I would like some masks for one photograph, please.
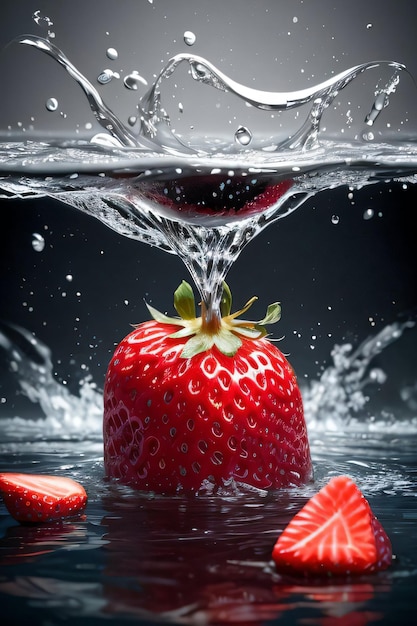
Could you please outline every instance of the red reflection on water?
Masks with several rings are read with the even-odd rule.
[[[103,594],[106,600],[105,612],[112,615],[132,615],[138,618],[156,617],[186,624],[223,624],[256,625],[294,613],[299,624],[326,626],[362,626],[378,619],[379,614],[368,609],[375,593],[374,585],[367,581],[318,581],[315,585],[307,580],[297,581],[279,575],[271,561],[272,548],[278,534],[288,520],[289,511],[298,506],[297,500],[284,493],[273,500],[259,498],[209,499],[161,498],[151,501],[133,495],[106,502],[108,513],[102,520],[106,543],[103,548],[107,553]]]
[[[14,525],[8,528],[4,537],[0,538],[0,552],[2,565],[21,563],[30,561],[37,557],[42,556],[63,548],[69,544],[73,545],[78,543],[84,541],[87,533],[85,526],[82,522],[86,519],[85,515],[78,517],[77,522],[59,521],[35,525]]]

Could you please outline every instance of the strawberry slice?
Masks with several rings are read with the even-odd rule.
[[[272,556],[278,569],[295,573],[311,574],[356,574],[386,569],[392,562],[392,550],[390,541],[381,525],[373,514],[369,504],[359,489],[349,477],[339,476],[334,478],[314,496],[306,504],[294,517],[280,536],[274,547]]]
[[[17,473],[0,473],[0,492],[2,492],[4,502],[9,512],[17,521],[25,523],[36,523],[60,519],[76,515],[84,509],[87,501],[87,495],[83,487],[75,481],[66,477]]]

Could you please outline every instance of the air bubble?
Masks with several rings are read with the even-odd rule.
[[[50,98],[46,101],[45,105],[47,110],[52,112],[57,110],[58,106],[58,100],[55,98]]]
[[[252,140],[252,134],[248,128],[241,126],[240,126],[235,133],[234,138],[235,136],[235,141],[244,146],[248,145]]]
[[[107,49],[106,54],[108,58],[112,60],[116,60],[118,57],[118,51],[114,48],[111,47]]]
[[[33,233],[32,236],[32,245],[33,249],[37,252],[41,252],[44,250],[45,246],[45,241],[43,237],[43,236],[38,233]]]
[[[139,85],[141,84],[145,86],[149,85],[145,78],[140,75],[137,71],[133,71],[132,73],[125,77],[124,82],[125,87],[128,89],[133,90],[137,90]]]
[[[184,42],[189,46],[191,46],[195,44],[196,40],[196,35],[191,31],[185,31],[184,34],[183,39],[184,37]]]

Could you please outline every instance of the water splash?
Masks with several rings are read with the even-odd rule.
[[[177,68],[183,63],[189,63],[191,75],[194,80],[222,91],[230,93],[252,106],[265,111],[287,111],[312,102],[311,108],[305,121],[293,135],[277,141],[275,137],[269,148],[276,150],[287,150],[306,149],[316,146],[321,119],[325,110],[329,107],[342,89],[365,71],[384,66],[392,67],[395,73],[377,95],[377,99],[365,121],[375,121],[381,111],[388,103],[388,96],[394,92],[399,81],[399,72],[407,70],[401,63],[381,61],[361,64],[344,71],[328,80],[309,88],[292,92],[269,92],[250,88],[233,80],[204,58],[194,55],[183,53],[172,58],[158,76],[149,92],[144,96],[139,104],[141,115],[141,135],[160,145],[166,150],[178,150],[180,142],[182,150],[193,149],[192,139],[186,144],[170,130],[170,120],[161,102],[162,86],[164,81],[172,76]],[[384,107],[378,106],[382,97],[384,97]],[[199,144],[196,149],[201,152],[202,148]],[[230,152],[230,144],[226,148]]]
[[[415,412],[416,404],[411,385],[405,386],[401,395],[409,410],[406,419],[398,414],[387,420],[387,415],[370,417],[366,409],[369,401],[367,390],[374,385],[383,386],[387,379],[386,374],[377,367],[372,367],[372,361],[416,325],[414,319],[390,324],[355,348],[350,344],[336,345],[332,352],[332,364],[327,367],[319,379],[311,381],[308,386],[302,389],[306,418],[310,434],[323,432],[352,433],[356,432],[387,433],[417,432],[417,416],[409,418],[410,410]],[[24,395],[41,409],[45,416],[33,420],[16,417],[1,419],[0,426],[3,434],[10,439],[52,439],[56,437],[77,439],[102,437],[102,394],[90,376],[82,376],[78,395],[72,394],[66,386],[58,382],[53,373],[54,368],[50,349],[27,330],[12,324],[3,324],[0,330],[0,345]]]
[[[138,146],[137,142],[127,129],[107,106],[103,101],[98,91],[87,79],[70,61],[60,49],[48,39],[28,35],[20,37],[16,41],[22,44],[33,46],[37,49],[49,55],[57,61],[80,86],[83,90],[90,105],[91,109],[100,125],[115,139],[123,146]]]
[[[375,335],[368,338],[355,349],[351,344],[335,345],[331,354],[332,364],[325,369],[319,380],[312,381],[308,387],[302,391],[307,421],[311,430],[342,431],[348,428],[359,430],[384,432],[388,428],[395,432],[417,430],[417,417],[403,418],[400,408],[396,415],[386,413],[382,416],[369,414],[367,410],[369,399],[367,394],[369,387],[374,385],[383,386],[387,379],[385,372],[378,367],[372,367],[372,361],[392,344],[400,339],[404,333],[416,327],[416,322],[411,319],[404,322],[395,322],[386,326]],[[401,394],[407,408],[415,411],[412,387],[407,386]]]
[[[278,142],[274,136],[269,148],[276,150],[291,149],[304,149],[316,146],[320,123],[324,112],[343,89],[361,74],[369,70],[385,67],[392,68],[393,74],[384,87],[378,89],[370,112],[365,119],[366,124],[373,125],[382,110],[389,105],[389,97],[397,88],[400,72],[408,72],[403,64],[393,61],[379,61],[360,64],[346,70],[323,82],[311,87],[291,92],[272,92],[254,89],[233,80],[205,58],[187,53],[182,53],[171,58],[157,77],[149,91],[143,97],[138,104],[141,124],[138,137],[131,133],[105,104],[97,90],[56,45],[48,39],[30,35],[15,38],[17,43],[32,46],[55,59],[81,87],[99,124],[120,146],[152,149],[161,152],[174,154],[207,153],[207,143],[194,146],[195,138],[186,142],[172,131],[171,121],[162,103],[162,91],[163,83],[172,76],[183,63],[190,65],[190,75],[195,80],[216,89],[232,94],[255,108],[267,111],[286,111],[310,103],[311,107],[305,121],[295,133]],[[131,89],[137,89],[139,83],[147,83],[138,73],[132,73],[125,80],[125,85]],[[195,34],[188,31],[184,35],[184,40],[187,45],[194,45]],[[214,142],[209,152],[219,149],[218,143]],[[117,51],[111,49],[111,58],[117,58]],[[229,153],[232,147],[229,142],[226,149]],[[238,142],[242,146],[246,146],[248,142]],[[111,70],[107,70],[107,77],[112,74]]]
[[[90,377],[83,377],[80,384],[79,395],[74,395],[62,384],[57,381],[53,373],[53,364],[50,349],[31,333],[25,329],[12,324],[3,324],[0,328],[0,348],[4,349],[9,368],[15,376],[22,392],[30,401],[39,406],[45,417],[39,417],[33,420],[18,417],[1,420],[0,427],[6,437],[32,440],[62,438],[73,438],[80,439],[101,436],[102,424],[102,395]]]
[[[395,146],[373,145],[370,151],[362,144],[341,144],[318,140],[321,118],[340,91],[366,71],[385,67],[392,71],[392,77],[377,91],[371,110],[364,121],[365,125],[373,124],[397,88],[400,73],[407,71],[403,65],[394,61],[366,63],[350,68],[315,86],[292,92],[273,92],[257,90],[236,82],[203,57],[185,53],[174,56],[158,75],[152,86],[138,103],[139,133],[133,134],[136,118],[128,129],[103,101],[98,91],[49,38],[27,35],[16,38],[17,43],[33,47],[57,61],[78,84],[86,96],[93,114],[104,131],[93,136],[90,144],[67,144],[59,146],[50,143],[2,144],[0,152],[0,197],[20,197],[48,195],[99,219],[118,232],[179,255],[190,272],[210,318],[220,318],[221,286],[231,266],[247,243],[268,225],[292,212],[314,193],[339,185],[359,186],[385,178],[417,176],[417,151],[414,144]],[[179,137],[173,128],[162,98],[165,84],[183,64],[188,65],[192,79],[264,111],[286,111],[306,105],[310,107],[307,117],[295,132],[282,138],[274,134],[268,140],[256,137],[248,128],[241,126],[230,141],[220,137],[209,139]],[[141,81],[139,75],[131,73],[127,86],[133,88]]]

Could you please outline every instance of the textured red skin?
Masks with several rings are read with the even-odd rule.
[[[312,466],[301,396],[293,370],[281,352],[266,339],[252,340],[243,339],[243,344],[234,357],[223,356],[215,347],[190,359],[179,357],[185,341],[167,337],[179,328],[149,320],[142,324],[120,343],[109,365],[104,390],[104,463],[107,476],[116,478],[139,489],[167,493],[198,490],[206,478],[221,487],[229,478],[264,489],[304,484],[312,478]]]

